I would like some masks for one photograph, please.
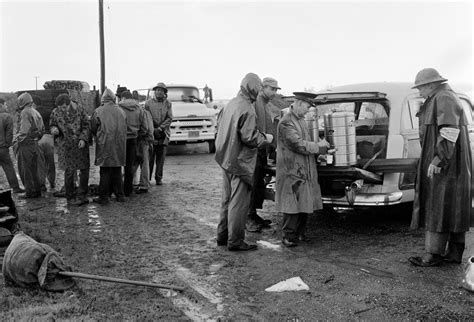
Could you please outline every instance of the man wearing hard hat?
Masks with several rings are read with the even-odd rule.
[[[427,68],[422,70],[417,74],[414,86],[425,100],[417,115],[419,119],[419,132],[421,147],[421,154],[419,162],[415,190],[415,197],[411,228],[416,229],[424,226],[426,231],[425,236],[425,254],[420,257],[410,257],[408,261],[417,266],[435,266],[445,263],[461,263],[465,244],[465,233],[474,222],[471,217],[471,152],[467,126],[468,122],[462,108],[461,102],[442,76],[434,68]]]

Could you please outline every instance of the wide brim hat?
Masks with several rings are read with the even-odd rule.
[[[161,88],[164,89],[164,90],[166,94],[168,90],[166,86],[163,82],[158,82],[160,83],[156,83],[158,84],[152,88],[153,91],[157,89],[157,88]]]
[[[417,74],[415,79],[414,86],[412,86],[412,89],[416,89],[421,86],[431,83],[440,83],[448,81],[449,80],[441,76],[437,70],[433,68],[425,68],[420,71]]]
[[[314,100],[318,94],[306,92],[293,92],[294,96],[294,98],[300,100],[304,101],[308,103],[312,106],[315,106],[315,102]]]

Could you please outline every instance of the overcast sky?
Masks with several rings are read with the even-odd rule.
[[[104,0],[106,75],[106,85],[115,90],[118,83],[131,89],[146,88],[160,82],[193,84],[201,88],[207,84],[218,98],[231,98],[237,93],[241,79],[247,72],[255,72],[262,78],[270,75],[278,80],[284,94],[311,88],[317,90],[330,86],[369,81],[413,81],[417,72],[424,67],[436,67],[450,82],[473,84],[473,4],[469,1],[382,1],[373,2],[353,1],[345,2],[299,1],[148,1],[142,2]],[[46,81],[54,79],[82,80],[100,88],[100,58],[99,54],[98,1],[0,1],[1,38],[0,67],[0,91],[35,89],[35,76],[39,76],[38,89]]]

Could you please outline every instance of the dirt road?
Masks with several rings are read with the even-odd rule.
[[[166,162],[163,186],[153,186],[148,194],[132,196],[127,203],[112,202],[108,207],[91,204],[81,207],[67,207],[65,200],[51,196],[38,200],[17,200],[23,230],[39,241],[49,244],[60,252],[75,269],[80,272],[183,286],[187,289],[182,293],[83,280],[78,280],[76,288],[63,293],[50,293],[34,289],[6,288],[0,279],[0,319],[87,319],[108,320],[127,319],[154,320],[161,319],[206,320],[210,319],[301,320],[327,319],[334,320],[373,319],[474,319],[474,295],[460,287],[463,266],[454,265],[422,269],[411,266],[406,259],[423,251],[423,232],[413,232],[408,229],[410,215],[406,209],[384,210],[373,213],[359,213],[321,214],[310,218],[308,235],[313,241],[292,249],[280,247],[279,219],[272,202],[266,202],[262,215],[274,221],[271,229],[247,234],[249,241],[259,244],[259,250],[245,253],[228,252],[225,247],[216,246],[215,235],[218,218],[221,189],[221,172],[204,143],[185,147],[171,147]],[[309,287],[309,291],[276,293],[265,292],[266,287],[298,275]],[[474,234],[472,230],[468,235],[468,243],[465,258],[474,254]],[[95,168],[89,182],[98,184],[98,174]],[[0,182],[6,182],[1,172]]]

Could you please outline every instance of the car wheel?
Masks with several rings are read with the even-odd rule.
[[[216,151],[215,141],[213,139],[212,141],[208,141],[209,147],[209,153],[215,153]]]

